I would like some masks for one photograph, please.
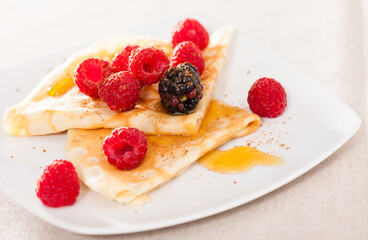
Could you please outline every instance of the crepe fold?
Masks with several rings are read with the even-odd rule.
[[[196,136],[167,136],[147,135],[148,144],[148,148],[146,156],[142,163],[135,169],[128,171],[119,170],[108,163],[102,149],[103,140],[111,133],[112,129],[84,130],[69,130],[66,146],[66,151],[68,158],[74,165],[78,173],[79,178],[89,187],[109,199],[135,207],[138,207],[145,202],[149,200],[147,193],[160,186],[171,179],[177,176],[203,155],[233,138],[245,136],[257,130],[260,125],[260,119],[257,115],[248,113],[246,110],[236,107],[231,106],[218,100],[211,100],[209,109]]]
[[[61,65],[45,76],[38,86],[20,103],[6,110],[3,120],[3,127],[8,134],[16,136],[42,135],[56,133],[71,129],[84,129],[115,128],[121,126],[128,126],[137,128],[149,134],[182,135],[196,135],[202,120],[206,114],[215,86],[216,80],[224,62],[232,36],[233,28],[229,26],[220,29],[210,36],[210,45],[202,52],[205,60],[205,69],[201,77],[203,88],[203,97],[193,114],[176,116],[171,115],[160,105],[160,97],[157,90],[157,84],[145,88],[142,92],[136,107],[130,111],[118,113],[110,110],[106,104],[100,100],[92,99],[79,91],[72,79],[74,71],[79,63],[89,57],[99,57],[109,61],[128,44],[136,44],[140,46],[156,46],[164,51],[169,57],[172,51],[170,42],[157,40],[147,37],[142,37],[124,34],[113,35],[97,43],[84,51],[74,54]],[[70,89],[65,93],[55,96],[49,96],[48,92],[57,85],[69,80]]]

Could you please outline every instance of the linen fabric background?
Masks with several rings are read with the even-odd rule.
[[[180,1],[159,0],[151,1],[111,1],[85,0],[43,1],[39,0],[27,1],[0,0],[0,69],[24,60],[44,54],[93,37],[102,36],[115,30],[174,14],[195,12],[211,14],[228,23],[234,23],[237,29],[256,39],[297,65],[313,76],[331,91],[349,104],[364,120],[357,134],[331,156],[312,170],[281,188],[263,197],[229,211],[189,223],[163,229],[140,233],[114,236],[84,236],[68,232],[50,224],[29,213],[0,192],[0,239],[162,239],[190,239],[194,240],[205,239],[368,239],[368,177],[367,110],[368,42],[368,0],[321,0],[317,1],[301,0],[297,1],[285,0],[235,1],[231,0],[201,1],[190,0]]]

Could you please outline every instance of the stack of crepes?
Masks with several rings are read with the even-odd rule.
[[[201,77],[203,88],[203,97],[193,113],[185,115],[171,115],[162,107],[156,84],[145,88],[142,92],[137,106],[130,111],[118,113],[110,110],[104,102],[89,97],[80,92],[72,80],[73,73],[78,64],[88,57],[99,57],[109,61],[128,44],[136,44],[140,46],[149,46],[154,45],[164,50],[169,57],[172,51],[171,42],[157,40],[147,37],[142,37],[125,34],[114,35],[99,42],[85,50],[73,55],[62,64],[47,75],[31,94],[20,103],[8,109],[5,113],[3,121],[3,127],[9,134],[17,136],[40,135],[63,132],[68,129],[68,139],[66,145],[67,159],[74,164],[80,179],[90,188],[106,197],[136,208],[149,200],[148,193],[181,173],[202,156],[233,138],[245,136],[257,130],[261,124],[258,116],[238,107],[234,107],[212,98],[217,79],[226,57],[233,33],[232,27],[223,27],[210,36],[210,44],[202,52],[205,62],[205,69]],[[133,127],[145,132],[148,140],[148,148],[146,156],[142,163],[134,170],[126,171],[119,170],[108,163],[102,149],[103,140],[109,135],[114,127]],[[59,94],[49,93],[59,88],[63,90]]]

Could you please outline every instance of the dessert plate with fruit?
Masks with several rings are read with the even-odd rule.
[[[350,138],[360,126],[361,119],[348,105],[330,93],[315,80],[299,69],[230,26],[208,16],[203,16],[196,19],[177,16],[122,31],[97,41],[89,41],[0,71],[3,125],[1,137],[2,154],[0,172],[0,188],[27,210],[56,226],[75,232],[86,234],[111,234],[135,232],[165,227],[198,219],[230,209],[255,199],[291,181],[324,160]]]

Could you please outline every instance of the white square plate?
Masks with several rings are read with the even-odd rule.
[[[246,100],[248,90],[255,80],[261,77],[272,77],[282,83],[288,95],[288,107],[281,117],[274,119],[263,119],[263,125],[255,134],[228,142],[220,149],[227,149],[237,145],[245,145],[249,143],[261,150],[281,157],[286,161],[283,165],[275,167],[255,167],[246,173],[238,174],[219,174],[209,171],[197,164],[192,165],[186,172],[151,193],[151,201],[136,211],[128,207],[106,199],[84,186],[76,204],[70,207],[55,209],[43,206],[36,196],[35,192],[36,182],[42,171],[42,166],[57,158],[65,158],[64,146],[66,139],[66,133],[47,136],[31,137],[11,137],[0,128],[1,157],[0,162],[0,188],[18,203],[29,211],[50,223],[71,231],[84,234],[111,234],[135,232],[165,227],[198,219],[230,209],[255,199],[289,182],[311,169],[329,156],[347,141],[358,129],[361,123],[360,117],[345,103],[329,92],[307,74],[240,32],[236,32],[224,69],[218,80],[215,96],[227,102],[248,109]],[[3,113],[6,108],[17,103],[34,88],[51,67],[55,67],[74,52],[84,48],[95,41],[88,41],[0,71],[0,112]],[[186,17],[182,15],[149,23],[124,31],[169,39],[171,29],[178,20]],[[196,16],[211,33],[224,24],[208,16]]]

